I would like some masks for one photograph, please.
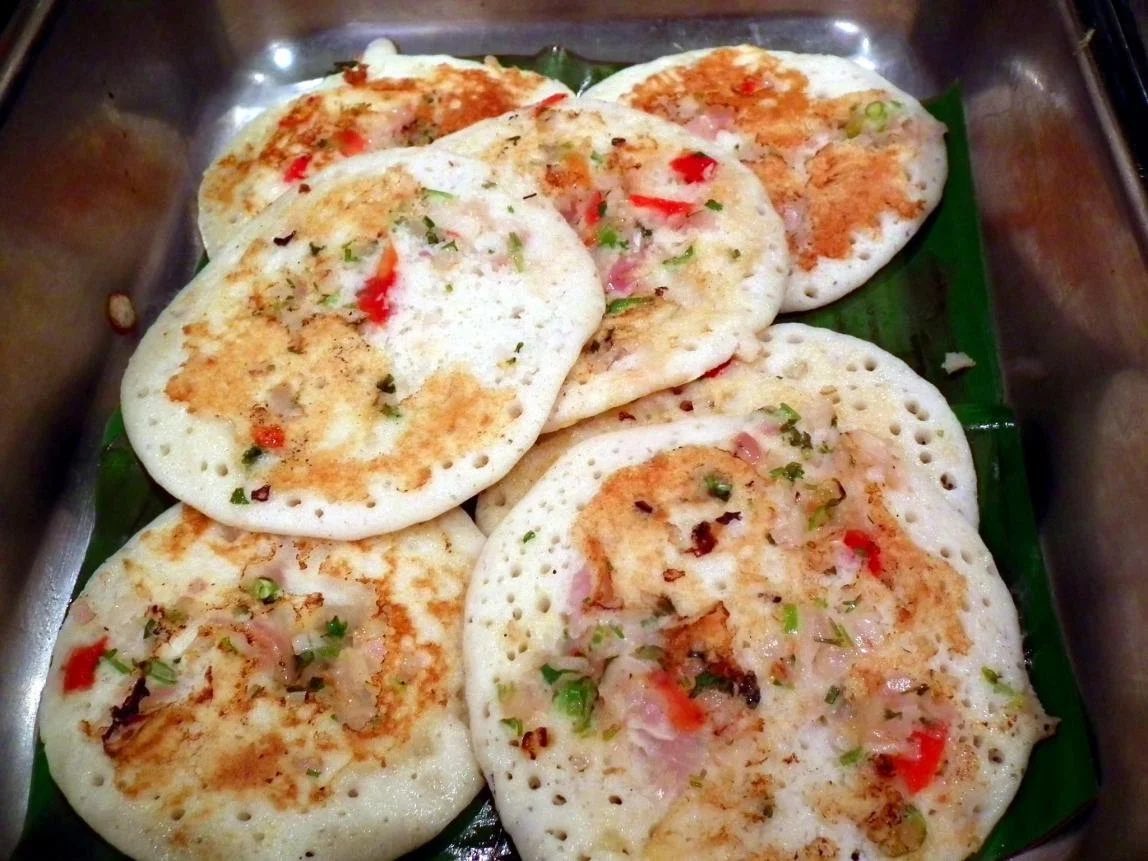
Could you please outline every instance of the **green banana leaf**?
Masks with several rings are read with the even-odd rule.
[[[969,437],[978,476],[982,535],[1016,601],[1024,632],[1030,675],[1042,703],[1060,722],[1055,736],[1037,745],[1017,797],[975,858],[984,861],[1007,858],[1055,834],[1088,806],[1098,791],[1099,774],[1088,722],[1057,620],[1029,496],[1019,429],[1004,399],[959,87],[955,86],[925,106],[948,127],[949,178],[942,203],[913,241],[865,286],[830,306],[788,318],[862,337],[899,356],[938,387],[954,407]],[[133,534],[173,502],[146,474],[129,446],[118,412],[110,421],[103,442],[96,496],[96,523],[76,588],[80,589],[92,572]],[[50,778],[42,748],[38,746],[25,831],[14,858],[80,857],[94,859],[123,859],[75,814]],[[485,790],[436,839],[408,857],[415,859],[490,861],[518,857],[495,812],[489,792]],[[619,65],[588,62],[555,45],[531,57],[503,57],[502,62],[558,78],[578,93],[617,70]],[[964,352],[977,362],[973,368],[952,376],[941,370],[946,352]]]

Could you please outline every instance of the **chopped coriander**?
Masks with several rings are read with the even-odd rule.
[[[522,721],[517,718],[506,718],[499,721],[501,724],[509,730],[512,738],[519,739],[524,735],[524,726]]]
[[[342,620],[341,621],[337,615],[327,622],[325,637],[336,638],[340,639],[346,636],[348,625],[346,621]]]
[[[839,764],[846,766],[850,766],[855,765],[860,762],[864,755],[862,748],[857,747],[843,754],[839,758]]]
[[[844,489],[838,485],[842,494],[823,503],[813,510],[807,521],[807,530],[813,530],[825,525],[830,519],[834,509],[845,499]]]
[[[386,418],[397,419],[401,418],[401,412],[395,405],[389,404],[383,404],[381,407],[381,411]]]
[[[682,265],[692,260],[694,256],[694,246],[691,244],[684,252],[674,257],[669,258],[663,261],[663,265],[673,267]]]
[[[604,157],[596,151],[591,151],[590,158],[593,163],[597,165],[601,165],[604,161]]]
[[[396,390],[393,374],[387,374],[385,377],[376,383],[376,388],[381,392],[387,394],[394,394]]]
[[[733,694],[733,683],[730,679],[712,672],[705,670],[695,677],[693,686],[688,695],[692,698],[707,690],[714,689],[729,694]]]
[[[732,485],[728,477],[719,473],[712,473],[704,476],[704,481],[707,492],[710,496],[718,499],[722,501],[728,501],[732,493]]]
[[[230,497],[230,503],[238,505],[246,505],[250,503],[243,488],[238,487],[235,488]]]
[[[314,769],[307,769],[306,774],[310,777],[314,778],[318,778],[321,774],[320,770]]]
[[[831,705],[835,704],[840,697],[843,691],[839,686],[833,685],[828,690],[825,697],[825,702]]]
[[[264,453],[263,449],[257,445],[253,445],[245,451],[242,457],[242,462],[244,466],[249,466],[255,463]]]
[[[165,685],[174,685],[178,679],[174,669],[169,665],[161,661],[153,660],[146,661],[141,665],[144,669],[147,676],[152,678],[159,683]]]
[[[534,530],[530,530],[523,535],[522,539],[522,543],[527,543],[532,540],[536,537],[536,533]]]
[[[118,649],[111,649],[104,652],[101,656],[101,660],[107,663],[116,670],[123,674],[130,674],[132,667],[117,657]]]
[[[780,423],[780,430],[785,431],[789,430],[795,426],[801,419],[801,415],[786,403],[782,402],[778,407],[768,407],[763,410],[768,416]]]
[[[783,606],[783,628],[786,634],[793,634],[798,632],[800,624],[799,612],[796,604],[788,603]]]
[[[629,297],[611,301],[606,305],[605,316],[618,316],[638,307],[645,306],[654,300],[650,297]]]
[[[705,202],[705,207],[713,211],[722,211],[724,207],[721,203],[712,199],[710,199]]]
[[[309,242],[309,248],[311,256],[316,256],[325,249],[325,246],[319,245],[313,242]]]
[[[305,650],[295,655],[296,668],[300,670],[310,665],[315,659],[315,651],[310,649],[305,649]]]
[[[430,244],[435,245],[440,243],[441,239],[437,231],[435,222],[428,216],[424,216],[422,221],[426,229],[426,241]]]
[[[508,250],[512,261],[517,271],[522,272],[525,268],[525,264],[523,252],[523,242],[516,232],[510,232],[508,239]]]
[[[773,469],[769,472],[770,477],[778,479],[785,479],[792,483],[799,479],[804,477],[804,471],[803,467],[800,463],[791,461],[784,466]]]

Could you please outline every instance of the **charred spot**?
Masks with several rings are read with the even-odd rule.
[[[893,757],[887,754],[877,754],[872,759],[874,769],[878,776],[884,779],[892,779],[896,774],[896,767]]]
[[[653,512],[653,506],[649,503],[643,500],[636,500],[633,506],[639,511],[645,514],[649,514]]]
[[[671,583],[676,581],[685,575],[685,572],[679,569],[673,568],[668,568],[663,571],[662,577],[665,582]]]
[[[749,708],[756,708],[761,699],[760,688],[755,673],[743,671],[727,659],[707,663],[703,671],[695,679],[691,696],[695,696],[707,689],[715,689],[732,696],[743,699]]]
[[[708,521],[702,521],[693,527],[691,534],[692,543],[687,552],[696,557],[707,555],[716,547],[717,540]]]
[[[111,710],[111,722],[101,739],[106,753],[112,756],[117,738],[124,729],[142,720],[142,716],[139,710],[140,704],[149,694],[145,679],[142,675],[136,681],[128,695],[119,706],[113,706]]]
[[[251,499],[258,502],[265,502],[269,500],[271,491],[270,485],[265,485],[256,489],[251,492]]]
[[[287,245],[296,237],[297,231],[293,231],[286,235],[278,237],[274,237],[272,241],[277,246],[283,247]]]
[[[310,193],[311,189],[310,185],[306,183],[302,183],[299,187],[299,194],[305,194]]]
[[[618,414],[619,421],[635,421],[636,417],[632,414],[628,412],[623,411]]]
[[[695,409],[692,401],[687,399],[680,402],[679,405],[680,410],[684,412],[691,412]]]
[[[732,511],[730,512],[726,512],[716,518],[716,522],[722,525],[727,525],[732,522],[741,520],[741,511]]]
[[[613,137],[611,140],[611,145],[616,147],[624,145],[626,143],[626,139],[623,137]]]
[[[528,755],[531,760],[536,760],[540,752],[549,745],[549,735],[547,727],[539,727],[539,728],[525,732],[520,742],[520,746],[524,753]]]

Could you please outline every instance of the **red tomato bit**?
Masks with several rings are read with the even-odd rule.
[[[285,443],[285,433],[282,427],[278,425],[261,425],[254,428],[252,432],[252,438],[256,445],[263,449],[276,449],[282,447]]]
[[[65,694],[90,689],[95,683],[96,670],[102,656],[107,650],[107,636],[92,644],[74,648],[69,655],[64,667],[64,676],[63,685]]]
[[[730,366],[733,361],[733,357],[705,372],[702,376],[703,379],[707,379],[714,378],[720,375]]]
[[[368,66],[360,62],[356,62],[343,71],[343,78],[345,82],[353,86],[359,86],[366,83]]]
[[[925,788],[932,782],[938,771],[942,761],[947,741],[948,728],[943,724],[936,724],[913,732],[910,736],[910,741],[916,745],[916,755],[912,757],[902,756],[893,756],[892,760],[895,771],[902,779],[910,791],[915,794]]]
[[[742,95],[751,95],[763,87],[758,80],[751,77],[747,77],[735,87],[736,92]]]
[[[869,572],[875,576],[883,574],[883,566],[880,548],[865,532],[858,530],[847,530],[843,536],[843,540],[846,546],[866,559]]]
[[[291,162],[284,174],[284,180],[287,182],[297,182],[306,177],[309,165],[313,157],[310,153],[298,157]]]
[[[389,318],[391,310],[388,301],[388,295],[397,278],[397,268],[398,258],[393,246],[387,243],[375,275],[367,280],[358,297],[358,306],[371,321],[381,325]]]
[[[642,195],[631,195],[629,199],[634,206],[654,210],[666,216],[683,215],[688,215],[694,208],[692,203]]]
[[[669,673],[663,670],[651,674],[650,680],[654,688],[662,698],[665,704],[667,717],[674,728],[683,732],[694,732],[702,728],[706,719],[706,714],[703,708],[689,696]]]
[[[338,148],[341,154],[348,157],[360,154],[366,151],[368,147],[368,143],[365,137],[360,133],[353,129],[343,129],[338,132],[335,137]]]
[[[716,170],[717,161],[701,152],[695,152],[678,157],[670,162],[671,168],[688,184],[694,184],[710,180]]]
[[[584,223],[588,226],[592,227],[598,224],[601,220],[603,197],[600,191],[595,190],[586,205],[584,212]]]
[[[556,104],[567,98],[567,95],[563,93],[555,93],[537,103],[534,109],[534,115],[539,116],[546,110]]]

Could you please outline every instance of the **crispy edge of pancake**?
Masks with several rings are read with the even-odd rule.
[[[443,650],[446,672],[435,689],[424,692],[432,705],[399,748],[385,750],[392,760],[389,770],[369,758],[324,779],[325,791],[279,811],[255,785],[278,755],[271,740],[258,758],[246,762],[242,771],[227,778],[232,790],[220,790],[213,820],[196,819],[205,807],[196,799],[165,795],[163,769],[178,764],[169,760],[153,771],[153,783],[132,799],[117,789],[117,770],[97,735],[85,734],[81,720],[106,720],[109,708],[121,703],[126,677],[100,662],[94,688],[65,695],[60,692],[62,661],[70,649],[101,633],[120,634],[119,660],[128,662],[141,641],[143,617],[157,618],[144,595],[168,591],[181,596],[202,565],[207,594],[229,579],[237,585],[249,566],[268,562],[264,557],[248,558],[260,540],[270,539],[280,546],[293,540],[239,533],[215,523],[179,503],[156,518],[98,569],[70,608],[55,648],[37,722],[53,777],[74,807],[100,834],[124,852],[140,858],[283,858],[313,850],[324,858],[392,858],[417,847],[447,825],[481,788],[481,776],[471,754],[462,693],[461,643]],[[465,513],[457,509],[436,520],[394,535],[359,543],[293,541],[293,546],[310,561],[330,548],[338,564],[329,572],[319,566],[332,589],[349,588],[342,564],[361,559],[366,579],[388,584],[389,604],[379,604],[376,613],[412,611],[414,627],[404,635],[432,644],[446,633],[437,614],[456,607],[459,627],[470,561],[477,558],[483,539]],[[225,555],[229,541],[252,541],[240,551],[240,565]],[[371,567],[393,565],[390,578],[379,578]],[[436,577],[427,577],[426,563],[437,558]],[[182,727],[190,746],[195,728]],[[93,619],[79,620],[80,608]],[[220,551],[203,550],[209,542]],[[149,563],[165,570],[148,571]]]
[[[745,364],[738,360],[740,378],[757,368],[762,375],[761,387],[768,388],[767,372],[771,365],[779,372],[768,375],[781,380],[777,388],[800,388],[802,379],[789,379],[786,372],[808,374],[809,352],[816,351],[816,391],[809,391],[809,401],[824,397],[821,393],[826,386],[841,384],[833,394],[842,398],[836,410],[843,430],[866,430],[898,446],[907,463],[932,475],[943,494],[968,522],[976,527],[979,517],[976,473],[965,431],[942,394],[900,359],[865,340],[829,330],[793,322],[773,325],[759,336],[764,350],[771,352]],[[476,524],[487,536],[549,467],[567,450],[585,438],[635,425],[666,422],[684,418],[691,413],[742,412],[768,404],[739,402],[736,393],[727,393],[734,401],[732,408],[727,401],[712,409],[712,399],[730,384],[719,372],[714,379],[701,378],[675,391],[660,391],[540,438],[504,478],[478,496]],[[883,389],[903,406],[903,416],[874,415],[872,394]],[[850,384],[860,387],[849,391]]]
[[[681,446],[722,444],[745,426],[745,419],[705,418],[599,436],[568,451],[488,538],[469,589],[464,644],[472,734],[478,759],[494,792],[499,814],[525,858],[572,856],[601,851],[604,857],[630,857],[649,834],[623,839],[624,830],[643,827],[629,820],[639,812],[630,794],[622,794],[628,806],[599,802],[587,816],[607,834],[597,846],[585,842],[585,810],[575,810],[584,796],[572,794],[562,781],[579,781],[579,771],[567,768],[560,735],[537,753],[537,762],[507,744],[506,728],[499,725],[497,683],[514,681],[527,668],[551,657],[567,626],[565,613],[576,569],[581,563],[570,545],[573,521],[615,472]],[[993,692],[982,678],[977,665],[996,667],[1012,682],[1023,680],[1023,693],[1030,697],[1033,714],[1006,727],[1006,767],[999,769],[976,815],[981,840],[987,835],[1019,787],[1032,746],[1049,730],[1051,723],[1040,710],[1028,680],[1015,605],[979,535],[919,475],[908,473],[906,486],[883,493],[887,509],[909,541],[960,576],[971,593],[962,620],[971,626],[973,653],[967,657],[966,690],[975,702],[967,720],[988,712]],[[950,845],[946,857],[964,858],[968,849]],[[562,806],[546,804],[557,793],[566,800]],[[562,755],[557,772],[546,766]],[[553,724],[561,728],[565,719],[556,715]]]
[[[905,218],[883,213],[879,235],[864,232],[853,234],[853,254],[843,259],[822,258],[810,271],[795,266],[781,308],[782,313],[812,309],[832,302],[862,285],[894,256],[920,228],[940,200],[947,175],[947,155],[943,140],[938,136],[937,141],[928,140],[919,155],[907,163],[909,189],[922,204],[922,211],[917,218]],[[831,98],[862,90],[877,89],[886,91],[918,118],[936,123],[915,97],[898,88],[882,76],[843,57],[769,50],[748,44],[700,49],[666,56],[618,71],[587,91],[586,97],[623,101],[632,90],[650,77],[670,69],[691,65],[715,52],[732,49],[746,55],[762,52],[773,56],[785,66],[807,76],[810,92],[816,97]]]

